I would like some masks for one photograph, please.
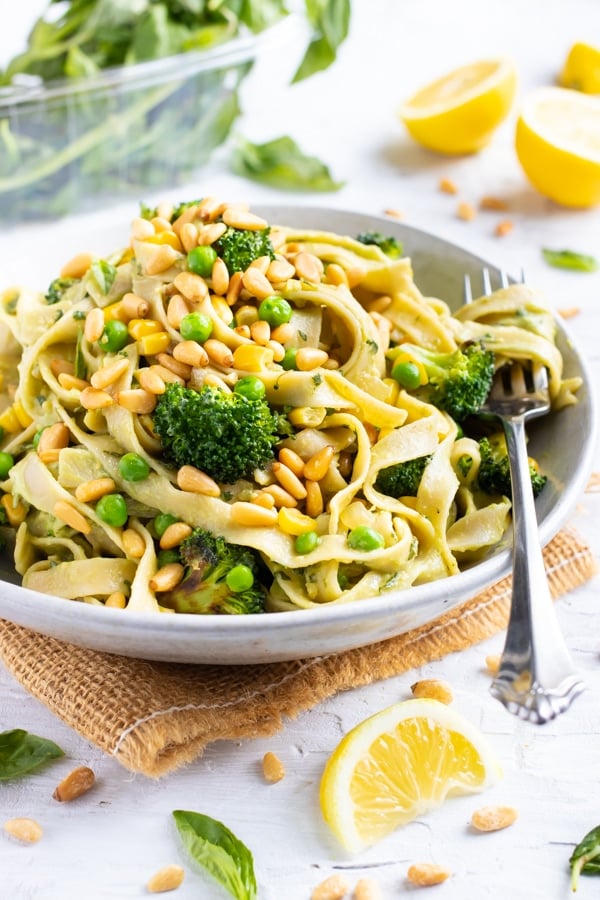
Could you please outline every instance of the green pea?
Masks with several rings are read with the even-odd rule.
[[[167,513],[160,513],[153,519],[154,530],[158,538],[162,537],[167,528],[171,525],[179,521],[177,518]]]
[[[299,554],[307,554],[313,551],[320,544],[320,539],[315,531],[309,531],[297,536],[295,542],[295,551]]]
[[[392,377],[403,387],[409,390],[419,387],[421,380],[419,368],[415,363],[408,361],[404,361],[394,366],[391,373]]]
[[[271,295],[262,300],[258,308],[258,313],[259,319],[268,322],[269,325],[274,328],[285,323],[289,322],[292,315],[292,308],[288,301],[283,298],[276,295]]]
[[[227,585],[233,593],[242,592],[251,588],[254,583],[254,576],[250,567],[241,564],[234,567],[227,573],[225,580]]]
[[[157,555],[157,565],[159,569],[166,565],[173,563],[181,563],[180,553],[175,549],[168,549],[166,550],[160,550]]]
[[[285,350],[285,355],[279,364],[286,370],[294,370],[297,368],[296,363],[297,348],[289,348]]]
[[[265,386],[261,379],[255,376],[245,376],[236,382],[234,388],[234,392],[244,397],[249,400],[257,400],[261,399],[265,396],[266,390]]]
[[[204,314],[197,312],[192,312],[183,317],[180,324],[180,333],[185,340],[192,340],[202,343],[208,339],[212,333],[213,325],[211,318]]]
[[[383,548],[385,543],[382,535],[377,531],[369,526],[361,525],[351,530],[348,536],[348,545],[353,549],[363,552],[368,552]]]
[[[133,452],[123,454],[119,462],[119,472],[122,478],[127,481],[136,482],[145,480],[150,473],[150,468],[148,462],[141,456]]]
[[[8,477],[10,470],[14,464],[14,457],[9,453],[1,451],[0,454],[0,479],[4,479]]]
[[[112,320],[108,320],[105,324],[103,332],[98,341],[99,346],[107,353],[116,353],[123,349],[129,341],[130,337],[126,323],[116,319]]]
[[[126,523],[128,516],[126,504],[124,497],[118,493],[103,495],[97,502],[95,510],[97,515],[102,521],[111,526],[118,527],[122,526]]]
[[[217,254],[213,247],[206,245],[203,245],[192,248],[187,255],[187,265],[188,269],[196,274],[206,278],[211,276],[214,263],[217,257]]]

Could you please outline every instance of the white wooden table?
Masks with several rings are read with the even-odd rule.
[[[44,838],[34,846],[21,846],[0,834],[0,898],[8,900],[97,900],[144,897],[146,880],[161,866],[177,861],[187,868],[177,898],[224,898],[222,891],[183,860],[169,814],[176,808],[200,810],[226,823],[253,850],[261,899],[305,900],[320,880],[344,867],[352,884],[366,874],[380,881],[386,899],[411,894],[405,874],[412,861],[436,862],[448,866],[454,874],[435,894],[450,900],[560,899],[569,896],[567,862],[574,843],[600,821],[598,759],[600,752],[600,587],[596,579],[558,602],[557,610],[566,638],[589,687],[568,713],[543,728],[525,724],[509,715],[489,694],[484,656],[501,650],[502,636],[406,675],[341,695],[291,722],[273,739],[213,745],[194,765],[157,783],[131,774],[65,726],[0,668],[0,730],[21,727],[57,741],[68,756],[30,778],[0,783],[0,823],[12,816],[31,816],[44,825]],[[391,207],[403,210],[407,222],[459,243],[515,274],[524,266],[530,282],[543,288],[555,308],[580,307],[570,326],[598,384],[600,380],[600,274],[565,273],[548,267],[541,258],[540,247],[567,248],[600,256],[600,211],[576,212],[559,209],[534,194],[523,178],[512,150],[513,120],[500,129],[492,146],[476,158],[445,160],[421,151],[407,139],[395,118],[395,107],[410,91],[459,63],[501,53],[511,54],[519,65],[522,92],[551,81],[572,42],[600,32],[600,8],[595,0],[505,0],[501,3],[434,0],[357,0],[352,35],[333,71],[287,90],[285,79],[293,67],[293,52],[258,65],[246,94],[243,133],[256,141],[291,132],[307,149],[329,160],[335,175],[348,183],[337,195],[299,197],[300,201],[380,212]],[[454,685],[456,707],[488,735],[504,766],[504,781],[482,797],[453,799],[352,861],[344,858],[322,822],[318,805],[318,784],[325,760],[344,732],[372,713],[409,695],[409,685],[419,677],[442,677]],[[105,250],[107,229],[114,221],[122,236],[136,206],[132,202],[113,210],[51,224],[16,227],[0,234],[0,278],[3,285],[24,281],[41,288],[65,258],[81,249]],[[164,195],[178,200],[203,192],[258,202],[290,199],[230,175],[222,153],[193,185]],[[500,214],[483,213],[467,224],[454,216],[458,199],[476,203],[484,193],[507,197],[515,231],[501,239],[492,235]],[[478,805],[497,802],[516,806],[520,815],[514,827],[492,835],[474,835],[467,822]],[[98,775],[95,790],[74,804],[59,804],[50,797],[57,781],[78,764],[90,765]],[[600,552],[600,493],[583,496],[572,521],[596,552]],[[11,21],[4,23],[0,51],[9,52],[26,20],[43,4],[30,0],[12,8]],[[274,750],[286,764],[287,776],[276,785],[266,785],[260,771],[264,751]],[[436,187],[441,176],[451,177],[461,189],[458,198],[442,194]],[[578,897],[598,897],[600,879],[582,878]]]

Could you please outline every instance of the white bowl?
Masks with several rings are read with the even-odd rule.
[[[0,616],[42,633],[89,648],[128,656],[187,663],[246,664],[278,661],[331,654],[384,640],[429,622],[473,596],[511,571],[510,535],[482,561],[455,576],[360,602],[321,608],[243,617],[145,614],[87,605],[19,588],[16,574],[4,564],[0,573],[7,580],[0,582]],[[554,536],[572,512],[587,482],[595,443],[596,417],[591,381],[585,365],[562,322],[558,321],[558,345],[564,357],[566,375],[583,377],[577,405],[535,421],[530,428],[530,449],[550,478],[537,501],[540,540],[543,545]],[[378,230],[397,237],[412,260],[417,284],[425,295],[439,296],[456,309],[462,301],[463,277],[466,272],[476,285],[485,265],[497,277],[497,268],[455,245],[427,233],[402,224],[359,213],[318,208],[280,206],[256,210],[274,224],[328,230],[354,236],[364,230]]]

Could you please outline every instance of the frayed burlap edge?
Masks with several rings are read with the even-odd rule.
[[[128,769],[156,778],[191,762],[202,753],[207,744],[219,740],[239,740],[271,735],[281,728],[285,719],[294,717],[339,692],[399,674],[477,643],[506,627],[511,585],[508,577],[442,617],[414,631],[370,646],[331,656],[288,662],[249,666],[196,666],[142,661],[91,651],[52,639],[0,620],[0,659],[25,688],[88,740],[112,755]],[[556,597],[587,581],[596,571],[595,559],[578,534],[565,529],[546,546],[544,556],[552,594]]]

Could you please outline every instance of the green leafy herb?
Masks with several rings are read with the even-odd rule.
[[[559,268],[573,270],[577,271],[592,272],[597,270],[599,264],[596,258],[569,250],[560,250],[560,251],[543,248],[542,253],[544,258],[549,265]]]
[[[77,279],[69,278],[56,278],[50,284],[45,297],[47,303],[51,305],[61,301],[67,289],[76,283]]]
[[[27,732],[22,729],[14,729],[0,733],[0,780],[6,780],[26,774],[50,760],[62,757],[64,753],[61,748],[51,741]]]
[[[569,862],[571,869],[571,890],[576,892],[580,874],[595,875],[600,875],[600,826],[597,826],[586,834],[580,842],[575,848],[570,858]]]
[[[350,19],[350,0],[305,0],[305,5],[308,18],[315,32],[315,37],[311,42],[299,67],[294,76],[293,81],[297,82],[327,68],[335,60],[338,49],[346,37],[348,32]]]
[[[90,271],[93,278],[102,294],[106,295],[110,290],[115,280],[117,274],[117,270],[115,266],[102,259],[98,259],[92,263]]]
[[[377,246],[387,255],[393,259],[397,259],[401,257],[403,250],[403,245],[394,237],[385,235],[379,232],[367,231],[359,234],[356,239],[360,242],[366,245],[373,245]]]
[[[173,814],[177,828],[186,849],[192,858],[210,873],[215,880],[237,900],[254,900],[258,896],[252,855],[249,849],[222,823],[206,815],[190,811],[176,810]]]
[[[283,136],[262,144],[255,144],[240,137],[237,138],[232,157],[232,168],[238,174],[253,180],[288,190],[337,191],[343,186],[343,182],[334,181],[327,166],[317,158],[305,154],[294,140],[288,136]]]

